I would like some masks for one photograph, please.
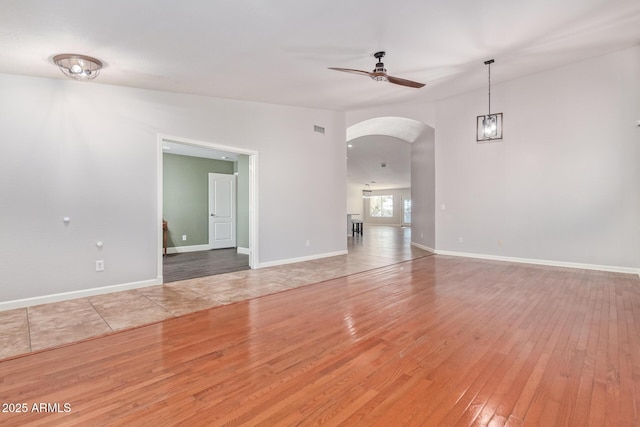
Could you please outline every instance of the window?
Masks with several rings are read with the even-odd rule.
[[[402,221],[403,225],[410,225],[411,223],[411,199],[407,197],[403,196],[402,199],[403,219]]]
[[[369,212],[371,217],[382,217],[387,218],[393,216],[393,196],[389,195],[384,195],[380,196],[371,196],[369,199]]]

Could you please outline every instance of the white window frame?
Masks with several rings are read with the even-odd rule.
[[[369,216],[373,218],[392,218],[393,216],[394,204],[393,195],[376,195],[369,198]],[[377,204],[373,200],[376,199],[380,199],[379,206],[380,204],[380,211],[373,213],[373,206]],[[387,198],[387,200],[383,199]]]

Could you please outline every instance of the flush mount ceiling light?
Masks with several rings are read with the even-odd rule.
[[[499,113],[491,114],[491,75],[490,70],[491,64],[495,62],[493,58],[484,62],[484,64],[488,66],[488,115],[477,116],[477,142],[485,142],[502,139],[502,122],[503,114]]]
[[[98,76],[103,65],[101,61],[97,59],[88,56],[76,54],[60,54],[53,57],[53,61],[67,77],[77,80],[85,81],[94,79]]]

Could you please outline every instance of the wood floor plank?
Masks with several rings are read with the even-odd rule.
[[[164,283],[168,283],[188,279],[245,270],[249,270],[249,256],[247,255],[238,253],[236,248],[228,248],[226,249],[219,249],[191,252],[170,254],[163,256],[163,277]]]
[[[162,322],[26,356],[0,362],[0,402],[70,404],[71,412],[0,412],[0,425],[33,425],[369,425],[484,426],[560,425],[575,426],[595,425],[640,426],[638,415],[640,384],[640,278],[629,275],[437,256],[433,256],[170,319]]]

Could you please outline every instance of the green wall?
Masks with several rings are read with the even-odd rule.
[[[208,173],[234,174],[234,162],[177,155],[163,153],[163,217],[168,223],[168,247],[203,245],[208,245]],[[182,235],[187,235],[187,240],[182,242]]]
[[[237,247],[249,248],[249,156],[245,155],[238,155],[237,168],[238,175],[237,180]]]

